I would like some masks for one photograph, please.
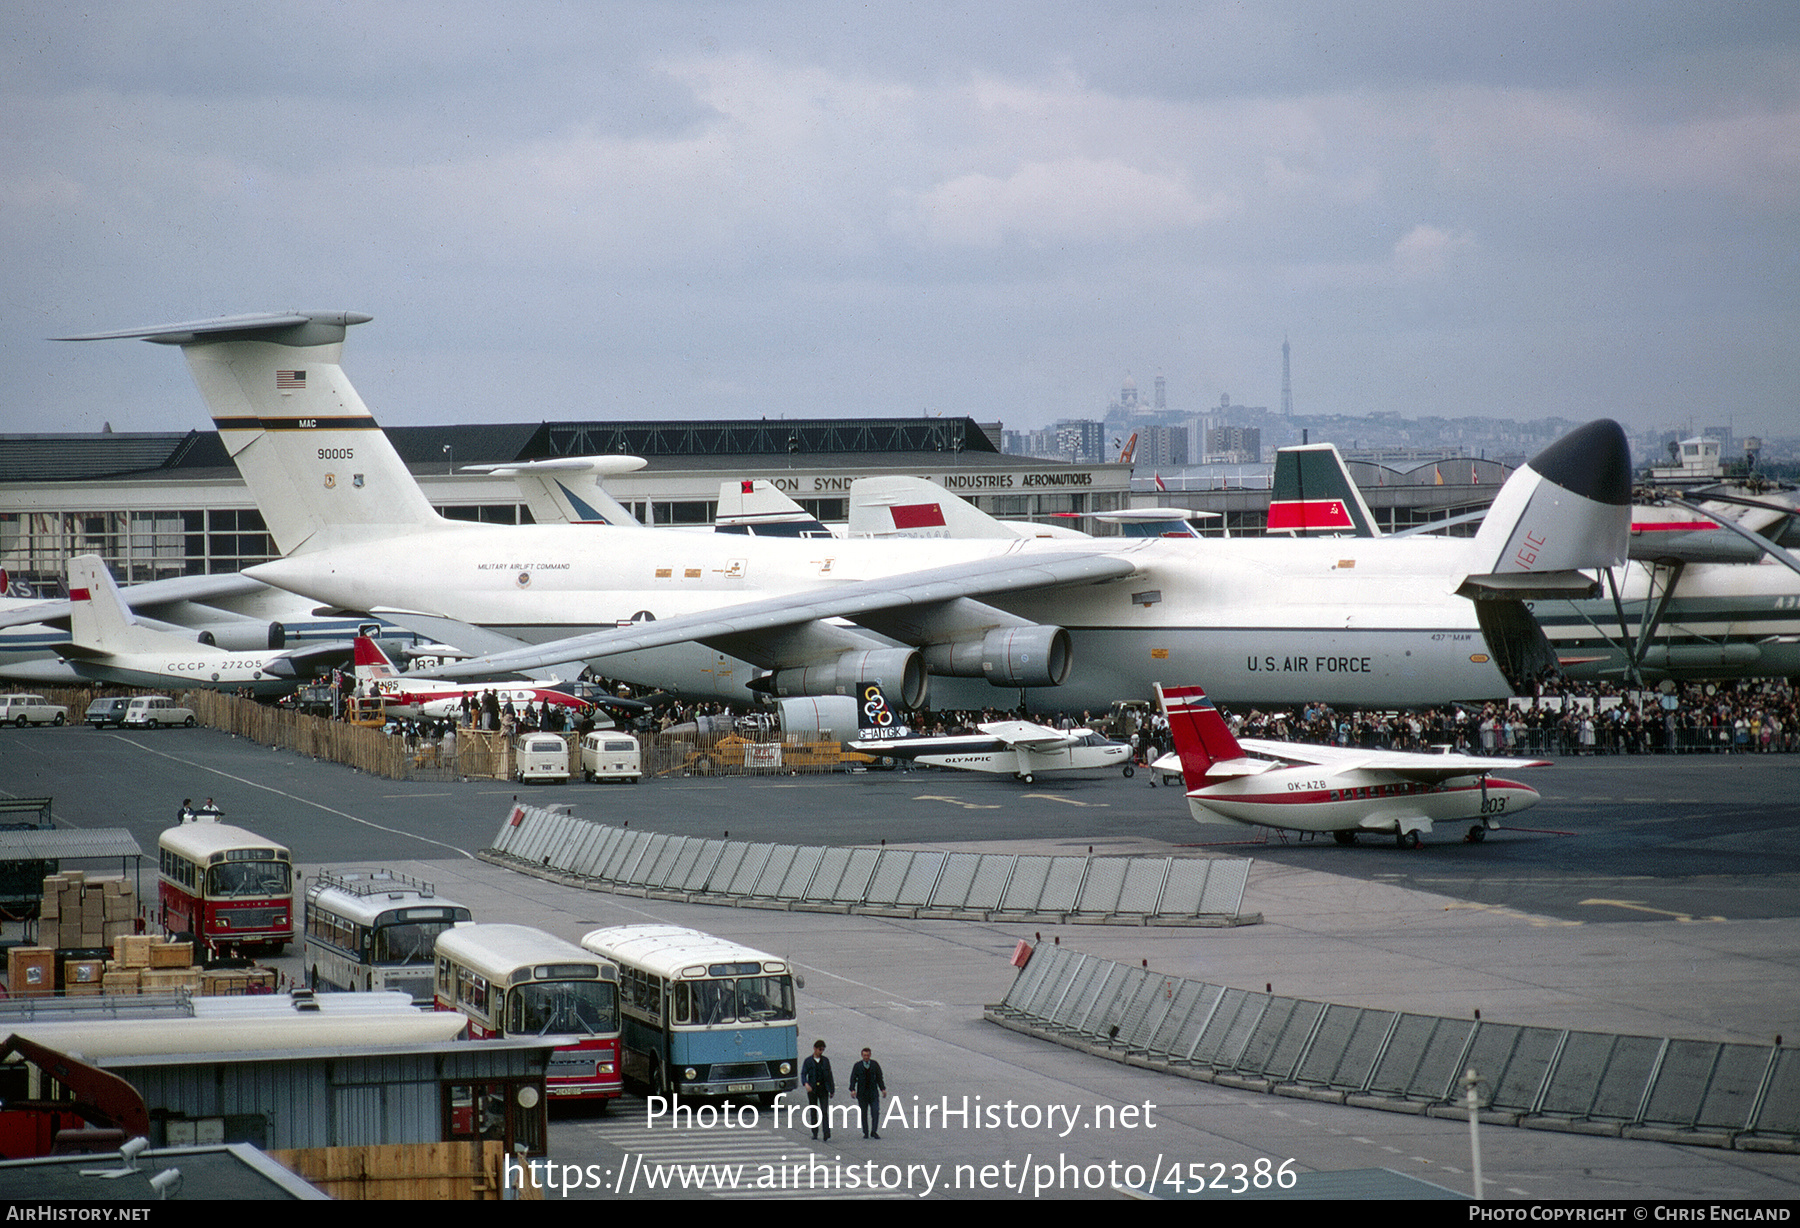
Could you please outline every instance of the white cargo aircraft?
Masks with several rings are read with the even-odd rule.
[[[1158,687],[1186,784],[1190,811],[1196,822],[1332,833],[1339,844],[1353,844],[1358,833],[1392,834],[1401,847],[1417,848],[1436,823],[1473,820],[1467,839],[1478,842],[1505,816],[1533,807],[1541,796],[1530,786],[1492,775],[1500,771],[1549,766],[1549,761],[1380,751],[1236,738],[1200,687]]]
[[[70,620],[69,642],[58,649],[72,669],[83,678],[123,685],[157,687],[183,686],[230,690],[248,688],[259,695],[279,695],[293,690],[310,675],[306,668],[308,658],[347,656],[345,643],[319,644],[285,651],[235,652],[142,625],[125,605],[108,568],[97,555],[81,555],[69,564]]]
[[[1312,699],[1385,707],[1505,696],[1555,659],[1523,601],[1595,588],[1580,571],[1624,558],[1630,471],[1623,431],[1609,420],[1590,424],[1544,451],[1510,481],[1472,541],[900,540],[773,539],[568,525],[490,526],[444,520],[434,512],[339,366],[346,329],[371,317],[352,313],[293,313],[232,317],[66,339],[137,338],[178,346],[284,557],[248,574],[337,608],[369,612],[480,655],[434,674],[465,679],[599,658],[606,674],[683,693],[724,697],[850,695],[863,680],[881,681],[906,708],[925,700],[927,673],[1031,692],[1020,697],[1032,710],[1097,708],[1167,677],[1208,670],[1219,694],[1239,702],[1289,703]],[[940,693],[937,703],[985,704]]]
[[[1011,720],[977,724],[981,734],[889,740],[854,741],[849,746],[864,753],[907,760],[923,765],[994,774],[1008,774],[1030,786],[1038,775],[1118,769],[1132,776],[1131,747],[1084,728],[1066,731],[1027,721]]]

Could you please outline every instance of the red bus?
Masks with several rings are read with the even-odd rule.
[[[290,850],[245,829],[203,818],[165,830],[159,838],[159,890],[163,929],[170,934],[189,933],[211,954],[257,950],[277,953],[296,938],[294,884]]]
[[[622,1080],[619,1064],[619,973],[617,964],[540,930],[512,924],[466,924],[442,931],[436,938],[435,1003],[440,1011],[459,1011],[467,1017],[470,1037],[555,1036],[561,1040],[547,1070],[546,1091],[552,1099],[607,1101],[621,1094]]]

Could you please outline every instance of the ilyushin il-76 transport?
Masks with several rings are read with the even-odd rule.
[[[1119,695],[1146,694],[1155,681],[1205,672],[1220,696],[1242,703],[1289,704],[1311,699],[1384,707],[1508,697],[1556,661],[1525,601],[1595,589],[1582,571],[1623,559],[1628,526],[1629,452],[1618,424],[1597,420],[1546,449],[1511,477],[1475,539],[1452,541],[1118,539],[906,540],[781,539],[580,525],[490,526],[444,520],[433,510],[339,365],[345,332],[368,315],[318,312],[243,316],[89,335],[69,340],[137,337],[179,347],[283,557],[246,573],[334,608],[373,613],[476,655],[431,674],[466,679],[593,660],[607,675],[688,695],[730,698],[847,695],[872,680],[908,709],[926,701],[928,679],[951,683],[930,697],[939,706],[1019,705],[1032,712],[1102,708]]]
[[[1332,833],[1339,844],[1354,844],[1357,834],[1392,834],[1401,847],[1417,848],[1436,823],[1473,820],[1468,839],[1478,841],[1505,816],[1531,808],[1541,797],[1535,789],[1492,773],[1548,766],[1550,761],[1382,751],[1236,738],[1200,687],[1158,687],[1184,777],[1191,814],[1198,822]]]

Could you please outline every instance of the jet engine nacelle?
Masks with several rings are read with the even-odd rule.
[[[1066,680],[1072,663],[1072,646],[1068,633],[1061,627],[1042,625],[991,629],[981,638],[934,645],[926,648],[926,660],[932,672],[949,676],[982,677],[997,687],[1038,687],[1059,686]]]
[[[925,664],[918,651],[909,647],[847,652],[821,664],[778,670],[757,681],[756,688],[783,698],[806,696],[853,696],[863,682],[880,682],[905,709],[922,707],[925,699],[927,680]]]
[[[262,623],[250,620],[240,622],[216,624],[199,631],[196,637],[197,642],[235,652],[250,652],[266,650],[282,650],[285,646],[285,627],[279,622]]]
[[[776,705],[783,734],[811,739],[844,742],[853,740],[861,736],[860,722],[861,706],[857,697],[843,694],[780,700]]]

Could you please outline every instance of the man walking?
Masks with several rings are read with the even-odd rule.
[[[848,1087],[858,1103],[864,1138],[879,1139],[880,1098],[887,1091],[881,1066],[873,1060],[869,1047],[861,1050],[861,1059],[853,1068]]]
[[[835,1083],[829,1060],[825,1055],[826,1043],[822,1038],[815,1040],[812,1055],[803,1062],[801,1070],[801,1084],[806,1093],[809,1106],[817,1110],[817,1116],[812,1123],[812,1139],[819,1139],[821,1126],[827,1143],[831,1136],[829,1112],[829,1099],[835,1092]]]

